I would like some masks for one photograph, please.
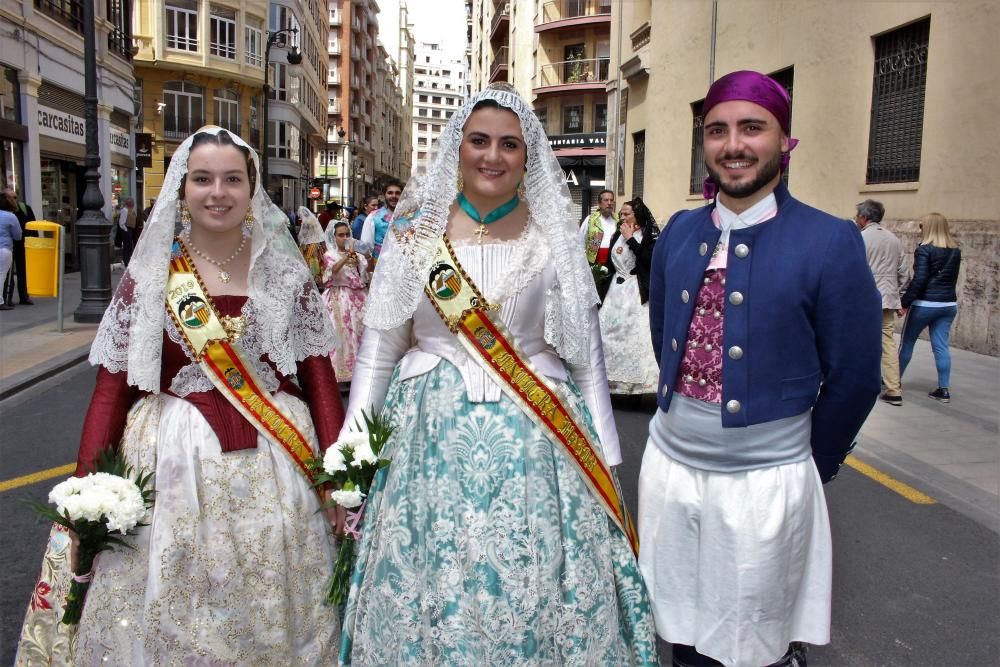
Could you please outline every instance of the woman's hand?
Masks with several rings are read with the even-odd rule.
[[[626,240],[630,240],[634,234],[637,229],[637,225],[631,222],[626,221],[626,222],[621,223],[620,228],[621,236]]]
[[[346,524],[346,510],[343,506],[337,505],[333,505],[325,508],[325,512],[330,525],[334,532],[338,537],[343,535]],[[325,489],[322,494],[323,499],[325,503],[330,501],[332,493],[332,489]]]

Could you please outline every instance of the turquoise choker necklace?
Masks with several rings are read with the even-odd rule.
[[[459,192],[456,199],[461,209],[473,220],[479,224],[479,228],[474,232],[479,236],[478,241],[481,245],[484,234],[488,236],[489,232],[486,226],[503,218],[516,209],[520,201],[519,197],[516,193],[513,198],[504,204],[490,212],[485,217],[481,217],[479,213],[464,195],[464,193]]]

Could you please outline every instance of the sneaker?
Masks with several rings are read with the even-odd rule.
[[[929,397],[939,401],[943,403],[950,403],[950,394],[947,388],[943,388],[939,387],[933,391],[928,394]]]
[[[881,400],[895,406],[902,406],[903,402],[902,396],[884,393],[880,396],[880,400]]]

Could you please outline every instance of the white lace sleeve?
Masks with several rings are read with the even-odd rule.
[[[592,311],[589,338],[589,360],[582,364],[568,364],[572,378],[580,390],[591,415],[604,452],[606,462],[610,467],[622,463],[619,439],[612,410],[598,317],[596,305]]]
[[[396,365],[410,347],[412,320],[398,327],[384,331],[372,328],[365,329],[355,363],[350,396],[342,434],[355,429],[355,421],[362,425],[361,411],[381,410],[387,393],[390,380]]]

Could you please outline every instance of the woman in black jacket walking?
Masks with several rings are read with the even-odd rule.
[[[606,264],[611,277],[599,290],[602,301],[600,321],[610,391],[614,394],[633,394],[656,393],[658,370],[650,336],[648,307],[649,279],[653,250],[659,230],[652,214],[641,198],[637,197],[621,206],[619,227],[610,241],[610,253]]]
[[[950,329],[957,314],[956,287],[961,260],[961,252],[950,231],[947,219],[939,213],[931,213],[924,217],[921,225],[922,239],[915,252],[913,276],[901,300],[902,308],[900,314],[906,314],[899,352],[900,374],[904,373],[911,358],[916,339],[924,328],[928,328],[938,376],[938,387],[928,395],[945,403],[950,402],[950,381],[951,359],[949,348]]]

